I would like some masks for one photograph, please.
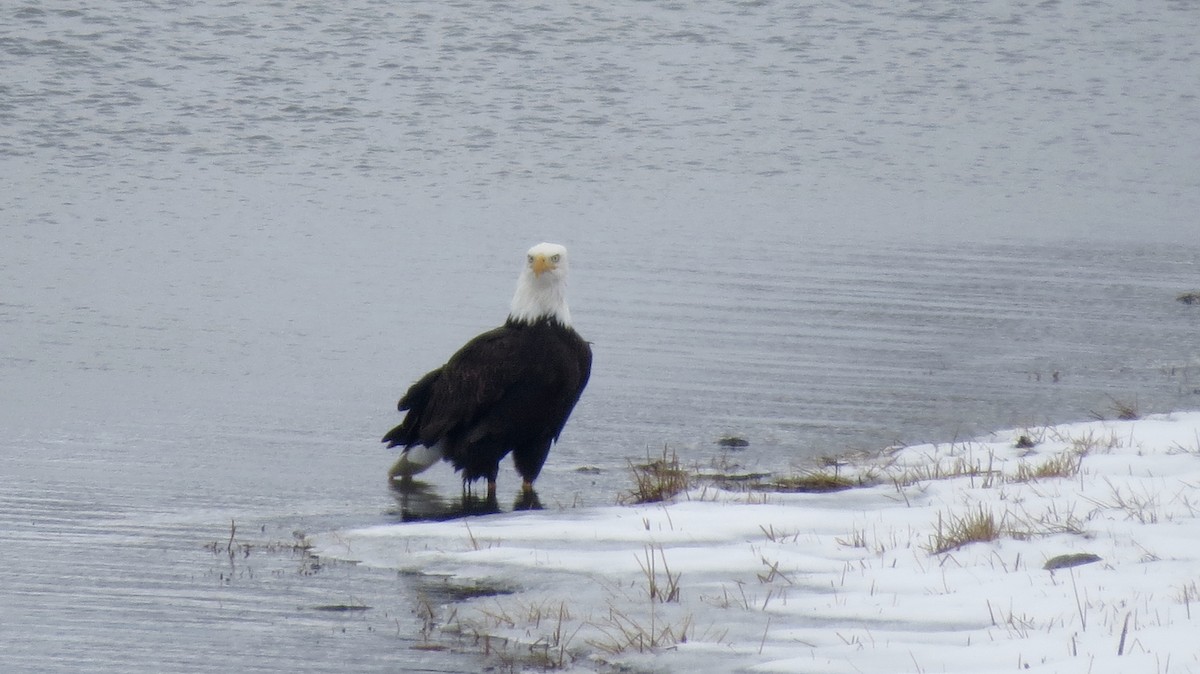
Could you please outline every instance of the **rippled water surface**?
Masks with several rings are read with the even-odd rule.
[[[322,563],[297,551],[304,533],[384,522],[451,506],[459,494],[453,474],[441,469],[419,495],[395,495],[382,480],[391,457],[376,441],[398,418],[392,405],[404,388],[471,336],[503,320],[522,251],[538,240],[562,241],[572,249],[572,314],[597,354],[592,381],[538,485],[548,508],[610,503],[627,485],[626,462],[669,447],[697,466],[721,456],[714,440],[729,433],[749,439],[737,462],[782,471],[817,456],[1111,413],[1119,401],[1153,413],[1200,403],[1200,311],[1174,299],[1200,286],[1200,11],[1194,3],[840,3],[728,2],[354,3],[9,3],[0,9],[0,592],[0,669],[7,671],[461,671],[479,668],[474,654],[424,650],[422,605],[442,603],[450,591],[438,582]],[[505,467],[500,491],[516,492],[516,476]]]

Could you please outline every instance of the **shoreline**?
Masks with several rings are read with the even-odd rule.
[[[1177,648],[1194,629],[1192,604],[1200,601],[1200,589],[1192,573],[1200,559],[1200,466],[1200,412],[1180,412],[1134,420],[1096,421],[1000,431],[975,440],[897,448],[863,464],[858,458],[837,468],[843,476],[860,479],[864,486],[829,493],[738,492],[709,486],[692,489],[664,503],[513,513],[449,521],[377,526],[312,536],[316,555],[425,575],[432,587],[458,588],[452,601],[426,605],[429,647],[471,650],[513,666],[575,670],[640,669],[803,672],[990,671],[994,669],[1138,671],[1200,671],[1200,661]]]

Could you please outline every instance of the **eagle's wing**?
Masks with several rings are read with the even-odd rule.
[[[513,330],[505,325],[477,336],[455,353],[433,378],[429,375],[415,385],[401,402],[402,410],[407,400],[410,415],[419,412],[418,440],[424,444],[431,444],[447,436],[470,427],[489,411],[495,408],[519,379],[526,364],[522,359]],[[430,379],[423,388],[415,391],[425,379]]]

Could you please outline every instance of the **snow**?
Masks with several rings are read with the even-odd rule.
[[[1182,412],[1126,421],[1098,421],[1007,431],[964,442],[894,448],[838,466],[839,475],[863,479],[868,486],[824,494],[737,492],[700,485],[670,503],[505,513],[450,521],[377,526],[316,535],[319,555],[443,578],[446,584],[477,589],[476,596],[429,609],[434,640],[494,653],[503,642],[516,666],[552,665],[584,671],[617,666],[673,671],[835,672],[1199,672],[1200,597],[1200,412]],[[940,530],[948,536],[954,524],[979,513],[992,515],[1001,537],[933,552]],[[1069,553],[1098,555],[1101,561],[1046,571],[1046,561]],[[1062,458],[1079,461],[1058,476],[1030,477],[1031,470]]]

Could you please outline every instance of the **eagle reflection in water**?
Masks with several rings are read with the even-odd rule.
[[[495,495],[479,495],[464,489],[460,499],[446,498],[439,494],[435,486],[418,480],[405,479],[390,481],[389,489],[398,506],[388,511],[387,515],[398,516],[399,522],[444,521],[473,516],[494,514],[503,512]],[[541,510],[543,507],[535,491],[522,489],[517,495],[512,507],[512,511],[531,510]]]

